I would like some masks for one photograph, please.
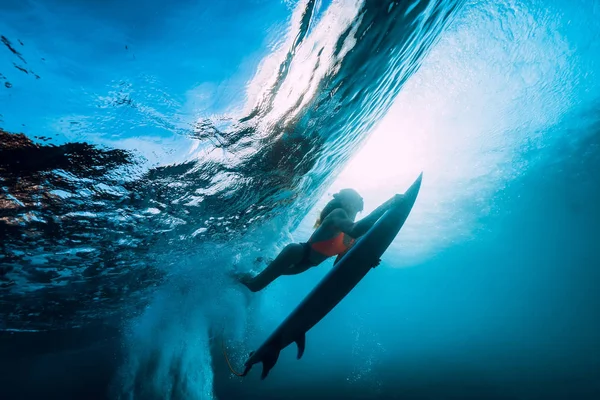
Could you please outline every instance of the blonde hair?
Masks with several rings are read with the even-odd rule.
[[[333,195],[333,199],[329,201],[320,213],[313,227],[318,228],[329,213],[338,208],[344,208],[342,205],[342,200],[344,199],[356,201],[357,200],[362,201],[362,197],[353,189],[342,189],[337,193]]]
[[[335,209],[340,208],[342,208],[341,200],[334,195],[334,199],[330,200],[320,213],[319,216],[315,222],[313,228],[318,228],[326,217]]]

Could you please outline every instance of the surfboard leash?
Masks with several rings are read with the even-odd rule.
[[[225,359],[229,369],[231,372],[233,374],[240,377],[245,377],[248,373],[252,367],[253,364],[249,364],[249,361],[246,362],[244,372],[240,373],[235,370],[232,365],[227,354],[225,343],[225,339],[224,330],[223,328],[222,339],[222,348]],[[249,357],[251,357],[255,354],[251,351]]]
[[[225,340],[224,335],[222,335],[222,348],[225,359],[229,369],[230,369],[231,373],[239,377],[243,377],[246,375],[236,371],[232,366],[226,351]]]

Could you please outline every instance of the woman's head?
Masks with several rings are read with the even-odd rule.
[[[343,208],[350,214],[355,214],[362,211],[364,206],[363,198],[353,189],[343,189],[337,193],[333,195],[334,199],[339,201],[341,208]]]
[[[357,213],[362,211],[364,206],[362,197],[354,189],[342,189],[341,191],[333,195],[333,199],[325,206],[316,222],[314,228],[318,227],[331,211],[338,208],[342,208],[353,218]]]

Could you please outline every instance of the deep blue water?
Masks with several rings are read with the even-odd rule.
[[[222,399],[388,398],[419,399],[600,399],[600,234],[600,4],[596,1],[274,1],[138,1],[0,0],[0,353],[1,398]],[[308,333],[306,355],[297,362],[294,348],[284,350],[267,380],[260,382],[257,370],[242,380],[229,374],[220,349],[223,339],[239,369],[249,351],[254,350],[330,269],[331,261],[298,276],[282,277],[262,292],[250,295],[227,277],[232,270],[260,270],[287,242],[307,240],[318,212],[338,189],[352,186],[364,196],[366,214],[394,193],[402,193],[421,170],[424,174],[423,186],[410,218],[380,263],[326,318]]]

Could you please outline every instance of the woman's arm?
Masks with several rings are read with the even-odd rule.
[[[398,202],[403,200],[404,196],[402,195],[396,195],[378,207],[367,216],[356,223],[351,220],[343,209],[339,209],[335,210],[328,215],[324,223],[336,228],[354,238],[357,238],[365,234],[388,209]]]

